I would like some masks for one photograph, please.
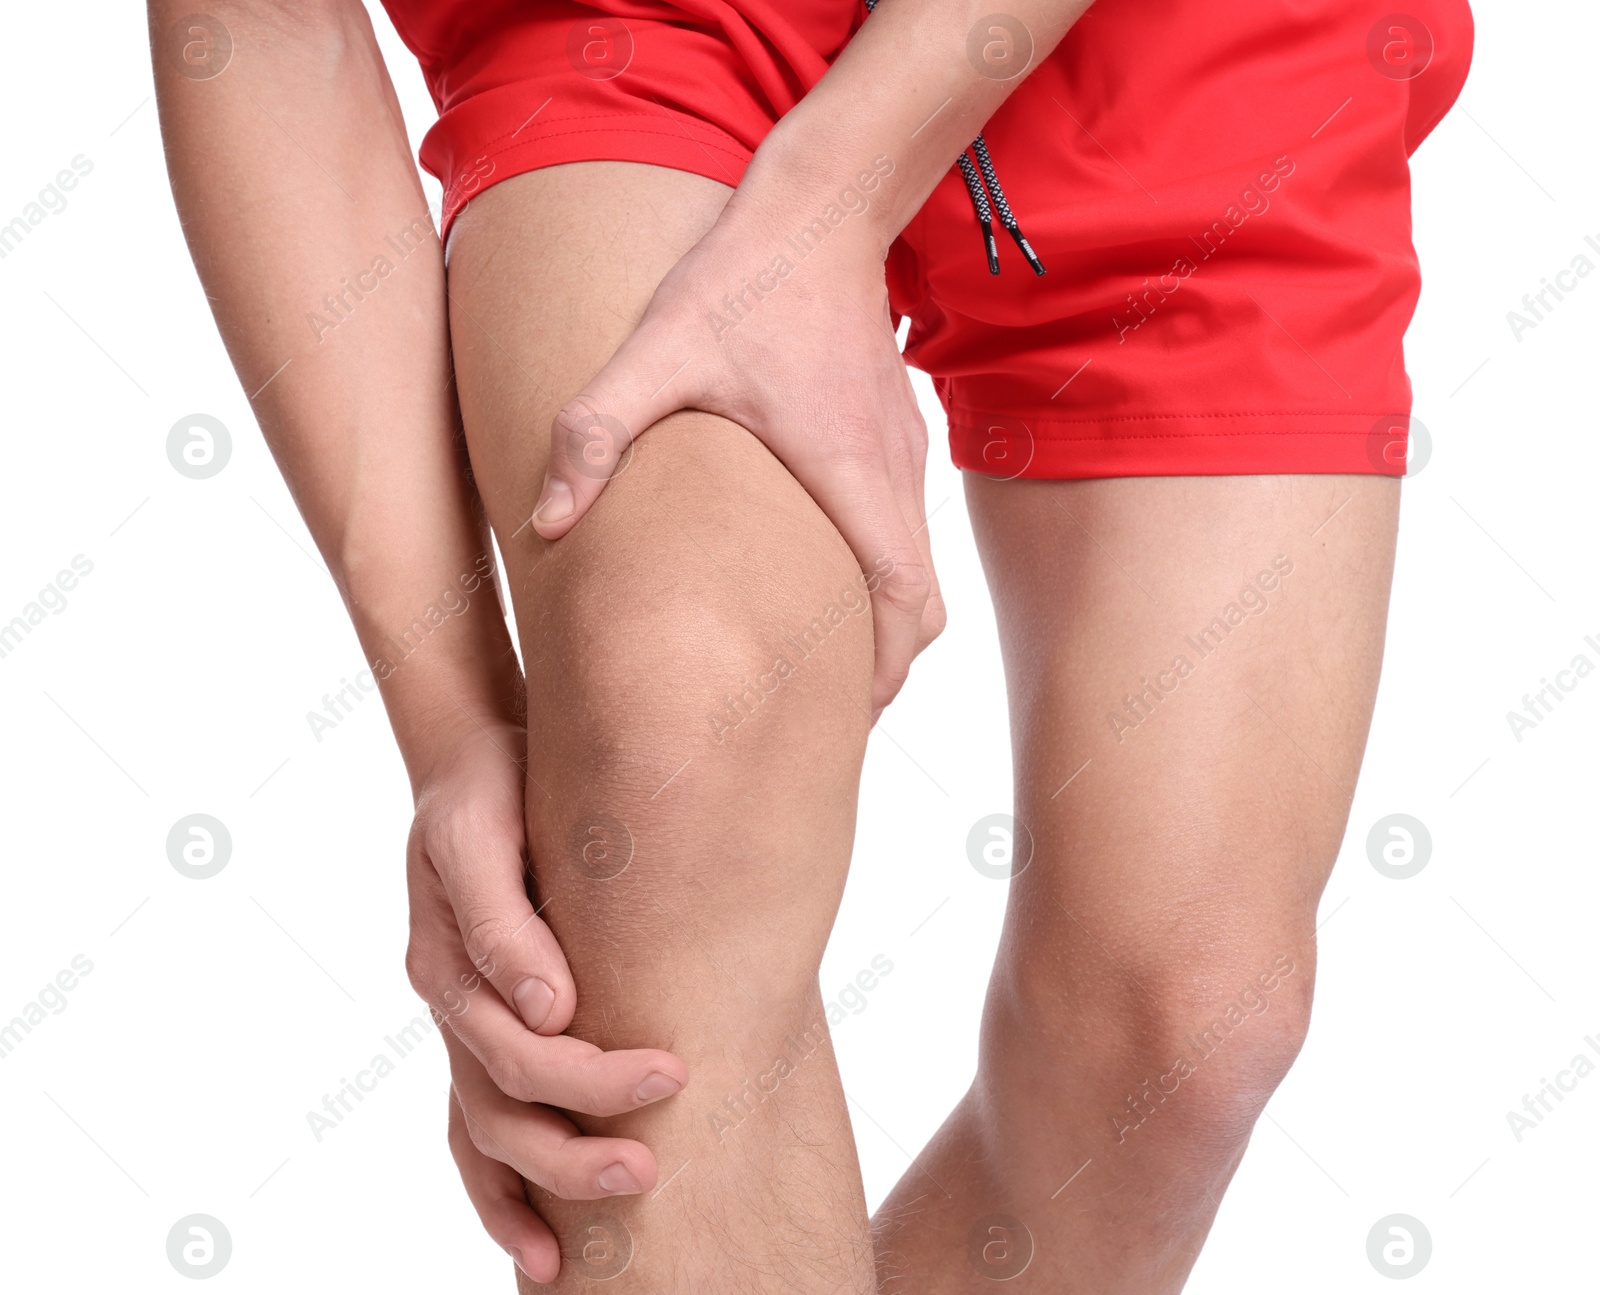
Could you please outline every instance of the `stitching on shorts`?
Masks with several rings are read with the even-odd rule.
[[[589,134],[600,134],[663,138],[702,148],[715,164],[712,150],[719,151],[736,160],[739,167],[747,166],[751,157],[742,151],[736,152],[714,138],[702,139],[685,131],[677,132],[661,129],[646,129],[632,124],[620,131],[612,127],[553,130],[546,128],[529,133],[527,140],[497,148],[496,143],[516,136],[515,131],[484,143],[479,158],[498,160],[513,152],[562,137]],[[447,228],[471,200],[489,186],[480,186],[469,193],[462,192],[464,177],[444,189],[443,202],[444,223]],[[571,118],[566,120],[593,120],[659,123],[663,119],[643,114],[613,115],[595,115],[582,118]],[[726,176],[714,176],[707,170],[695,172],[720,183],[728,183]],[[525,170],[538,170],[549,162]],[[686,166],[671,169],[687,170]]]
[[[1369,437],[1370,431],[1327,431],[1308,429],[1273,431],[1234,429],[1236,430],[1119,434],[1109,439],[1119,441],[1166,439],[1218,439],[1247,436],[1281,438],[1288,437]],[[1347,414],[1292,414],[1206,415],[1153,415],[1143,419],[1132,416],[1094,420],[1073,420],[1082,424],[1121,422],[1141,422],[1209,417],[1343,417]],[[1109,438],[1079,435],[1055,434],[1042,429],[1037,435],[1041,440],[1078,442],[1103,441]],[[983,434],[977,425],[959,421],[952,424],[952,431]],[[1365,413],[1348,416],[1369,417]]]
[[[1371,413],[1363,411],[1250,411],[1154,415],[1129,415],[1090,417],[1073,419],[1050,416],[1036,419],[1043,425],[1101,424],[1115,422],[1147,422],[1209,419],[1283,417],[1304,418],[1384,417],[1393,415],[1393,411]],[[1022,414],[998,414],[985,415],[976,411],[957,406],[961,419],[1004,416],[1016,418],[1020,421],[1028,421]],[[1222,434],[1254,434],[1250,433],[1217,433]]]
[[[732,149],[722,142],[727,136],[714,128],[700,125],[711,137],[703,139],[693,136],[681,118],[670,119],[684,125],[684,130],[676,132],[657,128],[649,129],[631,125],[626,130],[618,131],[614,126],[556,130],[548,128],[537,128],[523,141],[505,148],[494,149],[501,141],[513,138],[521,131],[522,127],[484,142],[483,149],[486,157],[492,149],[497,156],[513,148],[565,136],[594,133],[625,134],[666,137],[721,151],[747,165],[751,157],[741,149]],[[583,117],[562,119],[550,125],[564,125],[567,121],[648,122],[658,126],[665,118],[648,114],[594,114]]]
[[[1278,432],[1166,433],[1119,435],[1109,440],[1116,442],[1140,440],[1191,439],[1220,439],[1235,436],[1253,435],[1278,439],[1313,436],[1326,437],[1366,437],[1369,433],[1353,432]],[[1107,443],[1107,439],[1088,436],[1047,435],[1039,438],[1046,441],[1059,442],[1088,443],[1092,442]]]

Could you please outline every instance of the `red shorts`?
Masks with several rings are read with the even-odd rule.
[[[1421,286],[1410,226],[1409,155],[1452,105],[1466,76],[1474,31],[1467,0],[1410,0],[1403,15],[1368,0],[1099,0],[993,117],[984,132],[1011,206],[1049,273],[1037,278],[1002,234],[1000,276],[990,274],[968,190],[953,169],[897,241],[887,264],[891,305],[911,321],[906,358],[931,375],[947,412],[954,463],[993,475],[1046,477],[1332,472],[1403,474],[1411,396],[1401,344]],[[441,115],[421,147],[421,163],[445,185],[444,225],[482,188],[531,169],[581,160],[624,160],[681,169],[734,185],[771,125],[814,84],[866,16],[855,0],[385,0],[400,35],[418,57]]]

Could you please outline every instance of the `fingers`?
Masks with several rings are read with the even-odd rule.
[[[927,432],[919,414],[913,412],[898,447],[901,452],[891,456],[889,468],[892,486],[902,514],[911,528],[911,533],[929,579],[929,594],[922,613],[915,652],[918,656],[945,628],[947,617],[939,580],[932,556],[929,517],[926,507],[925,479]],[[914,397],[908,394],[914,411]]]
[[[535,1282],[552,1283],[559,1273],[561,1260],[559,1244],[553,1232],[526,1201],[522,1180],[515,1169],[484,1154],[473,1144],[460,1102],[452,1088],[450,1095],[448,1128],[449,1146],[470,1201],[490,1237],[509,1253],[522,1272]]]
[[[412,930],[405,963],[413,987],[488,1073],[511,1098],[596,1115],[622,1114],[674,1094],[687,1083],[687,1067],[670,1053],[655,1049],[605,1050],[558,1033],[570,1022],[575,1001],[573,980],[552,932],[534,914],[523,887],[521,794],[513,779],[502,805],[488,786],[469,811],[421,814],[407,854]]]
[[[930,562],[913,538],[890,478],[887,464],[881,454],[865,461],[826,460],[821,481],[801,480],[844,537],[862,570],[872,600],[875,652],[871,705],[873,718],[893,699],[906,679],[914,655],[920,649],[923,616],[933,587]]]
[[[934,566],[925,517],[913,527],[912,535],[929,580],[928,592],[918,624],[912,655],[913,660],[943,632],[947,622],[947,614],[937,573]],[[878,693],[875,679],[874,702],[870,710],[870,723],[875,726],[885,707],[898,691],[888,694],[881,703],[876,700]],[[907,513],[908,520],[915,515]]]
[[[413,888],[412,938],[407,960],[414,987],[465,1046],[506,1094],[521,1102],[539,1102],[594,1115],[618,1115],[673,1095],[687,1084],[687,1066],[672,1053],[656,1049],[605,1050],[566,1035],[548,1036],[528,1031],[525,1022],[479,977],[463,949],[442,893],[432,897]]]
[[[684,366],[681,358],[674,360],[671,349],[654,345],[658,330],[648,321],[637,329],[586,387],[560,410],[553,421],[546,479],[532,517],[533,528],[544,538],[552,541],[567,533],[583,516],[623,464],[635,437],[685,404],[672,394],[675,380]]]
[[[685,1086],[687,1075],[685,1064],[670,1053],[653,1049],[605,1050],[566,1035],[549,1038],[528,1033],[499,1003],[484,1003],[463,1016],[449,1019],[450,1028],[473,1054],[502,1093],[518,1101],[543,1103],[592,1115],[620,1115],[675,1094]]]
[[[408,852],[413,921],[408,962],[420,962],[427,989],[413,975],[413,985],[444,1015],[457,1015],[486,981],[529,1029],[556,1035],[569,1024],[576,1002],[575,985],[561,949],[547,925],[535,914],[526,892],[520,802],[503,810],[443,815],[428,820]],[[464,945],[465,960],[457,955]]]
[[[565,1200],[588,1200],[649,1191],[657,1181],[658,1171],[654,1155],[641,1143],[627,1139],[583,1135],[568,1119],[549,1107],[518,1102],[505,1095],[459,1039],[445,1031],[455,1091],[471,1143],[479,1152],[514,1169],[521,1176]]]

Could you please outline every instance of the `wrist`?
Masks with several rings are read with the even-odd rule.
[[[825,246],[880,264],[912,212],[901,213],[899,173],[894,157],[858,141],[842,147],[807,130],[799,108],[777,124],[758,149],[728,207],[727,216],[733,226],[757,229],[793,261]]]
[[[521,731],[525,713],[522,675],[501,608],[491,568],[491,575],[468,590],[458,582],[419,606],[395,601],[360,601],[350,596],[350,610],[368,668],[380,691],[414,794],[463,742],[502,730]]]
[[[524,726],[520,682],[518,678],[515,696],[488,694],[481,687],[482,680],[467,673],[442,678],[437,670],[428,679],[414,678],[402,685],[395,679],[379,684],[415,800],[441,767],[449,763],[465,745],[488,740],[509,748],[514,741],[520,747]]]

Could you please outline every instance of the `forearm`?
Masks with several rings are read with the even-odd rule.
[[[984,125],[1021,81],[1052,51],[1092,0],[1006,0],[1004,16],[996,23],[994,0],[882,0],[821,81],[772,131],[754,158],[729,213],[757,219],[788,219],[797,201],[827,204],[882,158],[865,218],[849,222],[851,244],[880,258]]]
[[[189,245],[230,356],[277,462],[348,606],[415,783],[463,726],[511,715],[519,703],[520,678],[489,568],[493,552],[459,441],[449,354],[442,255],[409,154],[400,111],[360,4],[240,5],[226,9],[233,54],[222,74],[195,79],[174,65],[174,26],[190,9],[175,0],[152,0],[150,11],[159,104],[172,186]]]

